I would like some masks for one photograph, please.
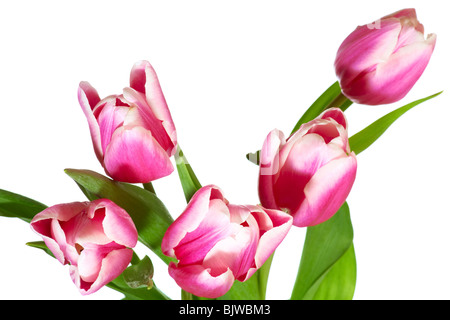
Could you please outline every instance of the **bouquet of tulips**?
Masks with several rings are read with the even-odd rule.
[[[87,198],[77,202],[58,204],[48,207],[40,202],[6,190],[0,190],[0,216],[21,218],[43,241],[28,242],[28,245],[42,250],[63,265],[68,265],[70,277],[82,295],[92,294],[105,286],[122,293],[126,299],[147,300],[167,300],[171,299],[157,287],[158,274],[154,274],[153,264],[149,256],[138,256],[134,249],[139,241],[166,264],[168,272],[182,291],[182,299],[264,300],[272,259],[276,259],[275,251],[292,228],[307,228],[301,259],[290,299],[353,299],[356,282],[356,257],[353,245],[353,231],[349,206],[346,201],[356,178],[358,155],[371,145],[401,116],[412,108],[440,94],[440,92],[407,104],[387,114],[349,138],[345,110],[353,104],[376,105],[394,103],[405,97],[423,73],[432,55],[436,41],[436,34],[424,35],[424,26],[417,20],[415,9],[404,9],[365,25],[358,26],[340,45],[334,63],[337,79],[303,114],[292,131],[285,133],[276,128],[260,139],[262,143],[245,156],[259,168],[258,192],[260,203],[230,204],[225,192],[217,185],[202,185],[195,175],[195,163],[189,163],[177,139],[177,131],[154,68],[148,61],[139,61],[132,67],[128,86],[119,94],[101,97],[91,84],[84,81],[79,84],[78,100],[87,121],[95,154],[104,169],[105,175],[90,170],[66,169],[65,173],[73,180]],[[171,215],[151,182],[165,177],[177,171],[187,205],[183,212]]]

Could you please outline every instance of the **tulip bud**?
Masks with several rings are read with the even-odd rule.
[[[359,26],[345,39],[338,50],[335,62],[335,69],[344,95],[354,102],[362,104],[375,105],[393,103],[403,98],[410,90],[422,74],[430,59],[436,43],[436,34],[430,34],[424,40],[424,27],[417,19],[415,9],[405,9],[382,18],[371,24]]]
[[[98,93],[88,82],[81,82],[79,86],[78,95],[79,102],[87,118],[94,148],[97,157],[108,175],[118,181],[133,183],[147,183],[168,175],[175,170],[169,158],[175,154],[177,142],[176,131],[156,74],[151,65],[146,61],[142,61],[135,64],[131,71],[130,86],[125,88],[122,95],[112,95],[100,100]]]
[[[293,216],[293,224],[299,227],[312,226],[324,222],[333,216],[345,201],[355,180],[357,164],[355,154],[350,151],[347,130],[347,122],[343,112],[336,107],[325,111],[317,118],[303,125],[286,140],[282,132],[276,129],[269,133],[263,145],[260,156],[259,195],[262,206],[266,208],[282,210]]]
[[[134,223],[127,212],[108,199],[100,199],[90,202],[76,202],[56,205],[48,208],[36,215],[30,223],[32,229],[40,235],[57,260],[63,264],[70,264],[70,276],[82,295],[87,295],[95,292],[121,274],[126,268],[130,262],[133,254],[132,248],[136,245],[138,236]]]
[[[170,262],[169,267],[169,273],[181,288],[195,295],[208,298],[216,298],[225,294],[231,287],[235,280],[246,281],[257,269],[261,267],[286,235],[292,225],[292,217],[280,211],[274,210],[267,210],[259,206],[248,205],[244,206],[228,204],[220,189],[214,186],[205,186],[198,190],[192,198],[185,210],[168,229],[162,241],[162,249],[163,253],[178,260],[178,263]]]

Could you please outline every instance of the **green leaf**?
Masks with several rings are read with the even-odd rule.
[[[124,300],[171,300],[166,295],[157,288],[156,284],[153,284],[152,289],[142,288],[130,288],[126,282],[123,277],[123,273],[115,279],[106,285],[108,287],[119,292],[123,293],[125,296]]]
[[[153,285],[153,278],[154,270],[153,265],[149,257],[145,256],[144,258],[137,263],[133,265],[128,267],[123,273],[123,278],[129,287],[134,289],[143,287],[149,289],[151,289]]]
[[[179,145],[178,144],[177,149],[175,156],[176,165],[179,177],[184,193],[187,202],[189,202],[192,197],[202,186],[198,180],[196,176]]]
[[[168,264],[172,259],[164,255],[161,250],[161,245],[162,239],[167,229],[173,221],[165,206],[155,194],[142,188],[126,183],[114,181],[98,173],[88,170],[66,169],[65,171],[77,184],[88,197],[89,200],[101,198],[105,198],[109,199],[127,211],[132,218],[138,231],[139,241],[148,247],[159,257]]]
[[[343,264],[347,268],[351,269],[356,268],[356,260],[344,256],[353,245],[353,232],[348,204],[346,202],[332,218],[316,226],[308,227],[305,239],[302,255],[298,272],[291,297],[292,300],[308,300],[328,295],[326,289],[337,286],[335,281],[348,283],[349,286],[354,286],[353,273],[349,272],[341,273]],[[327,275],[335,266],[336,268],[333,272],[328,278]],[[344,296],[348,299],[348,294]],[[336,295],[335,299],[340,299]],[[352,291],[347,289],[345,292]]]
[[[0,216],[10,217],[14,217],[19,218],[28,223],[29,223],[36,214],[42,211],[48,207],[41,203],[21,195],[4,190],[0,189]]]
[[[26,243],[26,245],[31,247],[43,250],[46,253],[52,257],[55,258],[52,252],[51,251],[46,245],[44,241],[33,241],[35,242],[30,242]]]
[[[313,297],[314,300],[351,300],[353,297],[355,289],[357,272],[356,267],[356,258],[353,244],[347,251],[331,268],[325,275],[321,281],[319,286]]]
[[[378,139],[397,119],[405,113],[414,107],[420,104],[441,94],[442,91],[422,99],[417,100],[393,111],[374,122],[370,125],[356,134],[350,137],[349,141],[351,149],[356,154],[360,153],[366,149]]]

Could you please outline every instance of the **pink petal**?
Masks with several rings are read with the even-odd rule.
[[[106,151],[104,159],[105,170],[113,179],[125,182],[134,183],[146,183],[166,176],[173,172],[174,168],[168,156],[158,143],[152,136],[150,132],[141,127],[134,127],[129,129],[121,127],[116,130]]]
[[[218,199],[210,200],[210,208],[196,229],[187,233],[174,249],[176,257],[180,260],[180,263],[184,265],[187,264],[200,263],[208,253],[216,244],[219,241],[234,234],[237,225],[230,224],[230,214],[224,202]],[[189,213],[194,213],[193,211],[189,211]]]
[[[288,233],[292,225],[293,221],[292,216],[281,211],[277,210],[266,209],[262,209],[257,213],[259,217],[258,221],[264,220],[260,217],[263,215],[262,212],[269,218],[273,225],[272,228],[268,228],[266,232],[263,233],[259,241],[259,244],[255,256],[255,262],[256,268],[260,268],[280,244]]]
[[[353,152],[350,156],[337,159],[330,162],[319,169],[306,186],[304,190],[305,199],[298,210],[292,213],[294,217],[293,225],[300,227],[311,226],[318,224],[327,220],[333,216],[345,201],[353,185],[356,175],[356,158]]]
[[[331,109],[326,109],[322,114],[318,116],[318,119],[324,119],[328,120],[332,119],[335,121],[345,129],[349,129],[347,127],[347,120],[345,115],[343,111],[339,108],[329,108]]]
[[[95,153],[99,161],[102,162],[103,160],[103,154],[101,145],[101,141],[100,128],[94,115],[93,110],[96,105],[100,100],[99,96],[97,92],[89,83],[84,81],[85,82],[80,82],[78,90],[78,97],[79,103],[87,119],[90,131],[92,141]]]
[[[285,143],[284,133],[276,129],[269,133],[264,143],[260,153],[260,168],[258,188],[259,197],[264,207],[271,208],[277,208],[277,204],[274,197],[273,184],[273,179],[279,172],[281,165],[279,155],[280,150]]]
[[[290,153],[285,162],[276,181],[274,182],[273,191],[278,206],[271,209],[287,209],[291,212],[295,211],[304,200],[304,188],[318,169],[327,162],[329,157],[327,146],[321,136],[314,134],[309,134],[300,138],[296,141],[288,141],[292,145]]]
[[[100,128],[102,150],[104,155],[106,149],[109,144],[113,134],[118,127],[122,126],[128,112],[130,108],[126,106],[116,106],[117,96],[113,96],[106,99],[102,100],[103,105],[97,117],[97,121]]]
[[[171,157],[176,151],[177,140],[176,131],[172,118],[159,82],[156,72],[148,61],[139,61],[132,68],[130,76],[130,87],[141,93],[145,94],[147,102],[156,118],[160,119],[166,131],[175,147],[168,153]]]
[[[359,26],[344,40],[339,49],[335,61],[336,73],[341,83],[343,89],[349,87],[356,78],[360,76],[362,72],[369,70],[377,64],[388,59],[391,53],[395,50],[401,29],[401,25],[399,20],[395,18],[380,20],[381,27],[370,29],[367,25]]]
[[[129,264],[131,260],[133,253],[132,249],[123,248],[125,249],[117,249],[112,251],[108,253],[101,263],[101,267],[97,277],[93,283],[86,282],[85,287],[79,286],[81,294],[86,295],[91,294],[97,291],[104,286],[119,276],[126,268]],[[80,280],[79,278],[78,282],[85,282]]]
[[[174,278],[177,284],[186,291],[191,293],[197,296],[209,298],[211,299],[219,297],[225,294],[232,286],[235,280],[233,274],[229,269],[225,272],[216,276],[212,276],[209,272],[209,270],[200,265],[192,265],[181,267],[177,267],[172,261],[169,265],[169,273],[172,278]]]
[[[372,91],[378,91],[383,93],[378,95],[378,99],[371,99],[371,104],[381,104],[394,102],[399,100],[405,96],[411,89],[423,73],[430,59],[434,49],[436,41],[436,35],[433,34],[425,41],[415,43],[411,45],[401,48],[394,54],[390,57],[388,61],[379,64],[376,70],[372,74],[367,76],[368,83],[365,85]]]
[[[161,246],[163,253],[168,256],[176,258],[175,253],[173,249],[177,246],[187,233],[195,230],[200,224],[209,211],[210,201],[215,199],[224,200],[221,190],[217,186],[209,185],[201,188],[194,194],[183,213],[169,226],[163,238]]]
[[[97,210],[104,208],[104,218],[102,222],[103,231],[110,241],[113,241],[118,244],[132,248],[136,246],[138,239],[137,231],[133,221],[127,212],[113,202],[107,199],[102,199],[91,202],[90,210]]]
[[[131,103],[137,106],[139,113],[139,115],[142,120],[141,122],[147,130],[151,131],[153,136],[163,149],[167,152],[169,156],[173,155],[172,150],[174,149],[175,145],[166,129],[163,124],[163,121],[155,115],[153,111],[150,107],[145,97],[142,93],[138,92],[131,88],[124,88],[124,97]]]

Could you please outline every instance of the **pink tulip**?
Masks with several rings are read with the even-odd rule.
[[[379,19],[371,24],[359,26],[345,39],[338,50],[335,62],[335,68],[344,95],[353,101],[362,104],[375,105],[393,103],[403,98],[410,90],[422,74],[430,59],[436,43],[436,34],[430,34],[424,40],[424,27],[417,19],[415,9],[405,9]]]
[[[345,201],[355,180],[357,164],[355,154],[351,152],[348,141],[347,124],[344,114],[340,109],[334,108],[325,111],[317,118],[303,125],[286,140],[282,132],[276,129],[270,132],[265,141],[261,150],[260,161],[259,194],[261,204],[266,208],[282,210],[292,215],[294,225],[300,227],[317,225],[331,218]]]
[[[137,232],[134,224],[127,212],[108,199],[102,199],[89,202],[76,202],[56,205],[48,208],[36,215],[31,222],[32,229],[40,235],[57,260],[63,264],[70,264],[70,276],[82,295],[87,295],[95,292],[121,274],[130,263],[133,253],[132,248],[137,244]]]
[[[169,158],[175,154],[177,142],[176,131],[156,74],[151,65],[146,61],[140,61],[132,68],[130,78],[130,87],[125,88],[122,95],[111,95],[101,100],[96,90],[87,82],[81,82],[79,86],[78,95],[79,102],[87,118],[94,148],[97,157],[108,175],[115,180],[132,183],[146,183],[168,175],[175,169]]]
[[[244,206],[228,204],[220,189],[214,186],[204,186],[193,197],[185,210],[168,229],[162,241],[162,250],[165,255],[178,259],[178,263],[170,262],[169,267],[169,274],[174,278],[178,285],[186,291],[201,297],[214,298],[224,295],[231,287],[235,280],[245,281],[259,268],[273,252],[286,235],[292,225],[292,217],[280,211],[263,209],[262,207],[250,205]]]

